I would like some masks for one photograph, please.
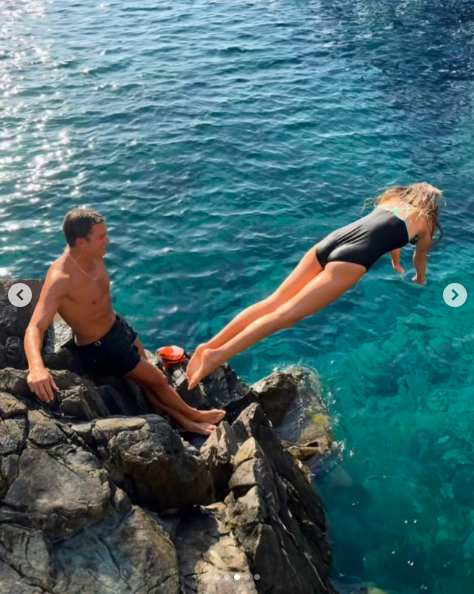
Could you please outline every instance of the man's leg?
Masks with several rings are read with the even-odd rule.
[[[142,386],[144,385],[154,393],[159,401],[170,409],[179,414],[196,423],[218,423],[226,415],[225,411],[221,410],[200,411],[187,405],[171,386],[163,372],[147,360],[142,346],[137,344],[138,338],[135,343],[141,355],[141,359],[137,366],[130,372],[125,375],[126,378],[135,381]]]
[[[151,389],[144,385],[140,385],[148,399],[155,407],[161,410],[175,419],[182,429],[188,432],[201,434],[204,435],[211,435],[216,428],[216,426],[207,422],[194,422],[180,413],[160,402]]]

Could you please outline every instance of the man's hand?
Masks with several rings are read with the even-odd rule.
[[[400,266],[402,265],[398,264],[392,263],[392,265],[394,269],[397,273],[402,274],[406,273],[405,272],[405,270]]]
[[[54,398],[53,390],[60,391],[55,383],[53,378],[46,368],[42,368],[30,371],[27,378],[27,382],[30,389],[38,398],[44,402],[52,402]]]
[[[427,283],[425,279],[421,280],[420,280],[416,274],[412,279],[412,281],[418,284],[425,285],[426,287]]]

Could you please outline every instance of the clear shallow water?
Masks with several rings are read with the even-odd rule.
[[[428,181],[445,190],[448,204],[444,218],[446,241],[430,256],[427,288],[411,284],[410,248],[402,258],[408,274],[397,278],[385,258],[350,293],[318,315],[272,337],[231,361],[247,383],[295,362],[311,366],[319,373],[346,452],[336,474],[319,486],[331,521],[335,555],[334,578],[369,581],[396,593],[471,594],[474,588],[474,395],[472,297],[459,310],[446,307],[441,292],[449,282],[461,282],[473,295],[473,135],[472,98],[474,7],[468,1],[236,1],[188,1],[159,6],[155,2],[25,1],[1,2],[0,47],[0,276],[41,278],[65,245],[60,230],[63,215],[74,206],[91,205],[106,215],[112,242],[107,256],[115,307],[135,325],[147,349],[173,343],[191,348],[220,329],[235,313],[274,290],[311,246],[331,230],[358,217],[364,200],[384,185]]]

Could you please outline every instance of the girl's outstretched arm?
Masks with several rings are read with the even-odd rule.
[[[416,273],[412,280],[416,283],[426,285],[426,275],[427,261],[428,249],[430,248],[432,241],[431,233],[427,230],[427,232],[419,236],[413,258],[413,262],[415,267]]]
[[[390,252],[392,263],[393,268],[400,274],[402,274],[405,272],[400,263],[400,257],[401,249],[397,249]]]

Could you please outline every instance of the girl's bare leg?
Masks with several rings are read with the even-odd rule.
[[[257,319],[276,310],[298,293],[323,270],[317,259],[314,246],[305,255],[297,266],[273,294],[267,298],[250,306],[237,315],[225,328],[209,341],[198,346],[188,365],[186,373],[188,382],[200,366],[203,352],[207,349],[216,349],[224,345]]]
[[[215,349],[205,349],[201,358],[201,364],[192,377],[189,383],[190,390],[205,377],[224,362],[273,333],[284,328],[289,328],[303,318],[315,313],[334,301],[357,282],[366,272],[365,267],[357,264],[342,262],[332,262],[327,265],[325,270],[308,283],[301,291],[273,312],[263,316],[249,324],[245,329],[223,345]]]

